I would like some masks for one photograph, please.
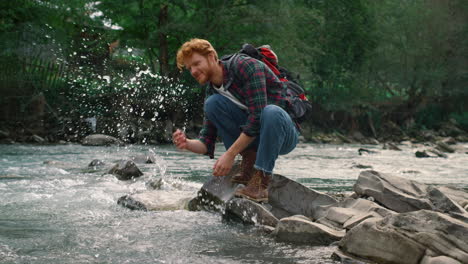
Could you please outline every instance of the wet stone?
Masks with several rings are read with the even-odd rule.
[[[123,160],[125,161],[121,161],[108,171],[109,174],[113,174],[114,175],[120,180],[128,180],[142,176],[143,174],[136,165],[133,161],[129,160]]]
[[[239,221],[245,224],[264,225],[274,227],[278,224],[278,219],[264,206],[260,204],[246,199],[238,198],[234,198],[227,203],[223,214],[223,218],[230,221]]]

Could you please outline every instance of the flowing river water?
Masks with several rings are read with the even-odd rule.
[[[210,176],[214,161],[206,157],[176,150],[173,146],[151,146],[135,145],[124,147],[86,147],[79,145],[38,146],[34,145],[0,145],[0,263],[221,263],[337,263],[329,258],[335,247],[317,247],[279,243],[255,227],[223,222],[219,214],[204,212],[191,212],[183,210],[163,211],[132,211],[117,204],[118,198],[124,195],[146,190],[148,181],[161,178],[171,186],[177,186],[177,190],[191,191],[195,193]],[[465,149],[460,153],[448,154],[448,158],[416,158],[414,153],[417,149],[403,145],[403,151],[383,150],[381,146],[301,144],[291,153],[278,159],[275,171],[307,186],[323,192],[350,192],[363,166],[368,166],[375,170],[430,184],[452,185],[468,190],[468,144],[457,146]],[[104,173],[115,161],[148,152],[154,153],[157,158],[155,164],[137,164],[145,175],[133,181],[119,181],[114,176]],[[94,158],[106,162],[105,169],[96,170],[86,167]],[[363,146],[378,153],[359,155],[357,150]],[[218,144],[217,149],[218,158],[223,147]],[[166,187],[169,194],[174,187]]]

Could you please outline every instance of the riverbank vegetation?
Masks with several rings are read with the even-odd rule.
[[[304,131],[337,132],[350,135],[357,132],[367,137],[389,140],[420,135],[422,131],[443,130],[442,135],[459,135],[468,132],[468,7],[463,0],[442,1],[432,0],[399,1],[395,0],[335,0],[319,1],[297,0],[279,1],[219,0],[199,1],[177,0],[173,1],[151,0],[130,1],[116,0],[91,1],[85,0],[21,0],[0,2],[0,34],[2,41],[0,52],[0,129],[3,135],[19,142],[36,133],[53,142],[60,139],[74,141],[94,132],[115,135],[128,142],[152,143],[165,142],[174,127],[184,128],[193,135],[200,127],[204,93],[203,88],[196,84],[187,73],[179,72],[175,64],[175,55],[179,45],[194,37],[209,39],[221,55],[236,52],[245,42],[257,45],[269,44],[276,51],[281,65],[297,73],[314,107],[304,125]]]

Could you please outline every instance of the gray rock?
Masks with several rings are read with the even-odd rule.
[[[97,167],[105,165],[105,162],[102,161],[98,159],[95,159],[91,161],[88,165],[88,167]]]
[[[8,138],[10,136],[9,132],[1,130],[0,131],[0,139]]]
[[[282,218],[286,216],[299,215],[303,215],[313,219],[319,219],[325,211],[324,207],[333,205],[337,203],[336,199],[329,195],[324,194],[308,188],[299,183],[280,175],[273,175],[269,188],[269,203],[272,207],[272,213],[278,218]]]
[[[277,241],[284,242],[304,243],[309,245],[316,246],[322,245],[327,246],[336,241],[338,241],[343,238],[345,234],[345,230],[338,231],[321,224],[312,222],[312,221],[304,219],[303,217],[291,216],[280,220],[273,233]]]
[[[32,141],[38,143],[45,143],[46,141],[45,139],[37,135],[32,135],[31,138]]]
[[[434,206],[434,209],[441,212],[446,213],[450,213],[465,214],[466,212],[464,208],[459,204],[444,193],[438,188],[434,187],[429,187],[428,190],[428,197],[431,202]]]
[[[123,196],[118,199],[117,203],[125,207],[133,210],[156,211],[168,211],[177,210],[188,209],[188,205],[190,200],[195,196],[195,192],[183,191],[176,191],[173,190],[169,191],[151,191],[128,195]]]
[[[396,212],[408,212],[423,209],[434,210],[445,213],[466,214],[465,204],[468,204],[468,193],[461,190],[445,187],[432,187],[425,184],[395,176],[374,171],[363,171],[359,176],[354,188],[357,196],[372,197],[380,204]]]
[[[198,192],[197,197],[193,199],[190,203],[190,210],[200,210],[202,209],[212,211],[222,211],[225,205],[230,199],[234,197],[234,194],[239,185],[231,182],[231,177],[239,173],[241,169],[240,162],[236,162],[231,170],[228,175],[222,177],[218,177],[212,176],[202,187]]]
[[[128,180],[142,176],[143,174],[132,160],[124,160],[119,162],[107,172],[110,174],[114,174],[119,180]]]
[[[433,157],[440,157],[445,158],[449,157],[445,154],[436,149],[430,149],[426,151],[436,156]]]
[[[385,143],[383,147],[383,149],[395,150],[396,151],[401,151],[401,150],[396,144],[389,142],[390,143]]]
[[[335,206],[330,207],[327,211],[324,217],[317,220],[318,223],[321,223],[333,228],[344,229],[350,229],[358,224],[363,221],[370,218],[381,218],[395,213],[371,201],[364,199],[358,199],[348,198],[343,201],[339,203]]]
[[[363,148],[359,148],[358,151],[359,155],[362,155],[364,153],[372,154],[376,154],[378,152],[371,150],[370,150]]]
[[[415,154],[416,157],[419,158],[425,158],[432,157],[425,151],[416,151]]]
[[[432,209],[433,207],[430,201],[426,198],[427,192],[427,185],[414,181],[370,170],[361,172],[353,188],[356,193],[361,196],[370,196],[385,207],[397,212],[406,212],[424,209]]]
[[[440,151],[449,153],[453,153],[456,151],[446,143],[442,141],[438,141],[437,143],[436,141],[436,149]]]
[[[358,260],[356,256],[350,256],[346,254],[339,249],[336,249],[333,253],[331,257],[334,260],[339,261],[343,264],[370,264],[372,263],[365,260],[359,259]]]
[[[420,211],[390,215],[380,220],[371,219],[363,222],[346,233],[345,237],[340,241],[339,246],[344,253],[362,258],[379,263],[410,264],[418,264],[426,255],[428,249],[431,253],[431,257],[438,256],[445,256],[463,263],[468,263],[468,223],[456,219],[442,213],[425,210],[418,210]]]
[[[278,224],[278,219],[269,211],[265,207],[258,203],[245,199],[238,198],[234,198],[227,202],[223,216],[224,219],[231,220],[239,220],[245,224],[265,225],[274,227]]]
[[[95,134],[85,137],[82,141],[82,145],[87,146],[100,146],[119,145],[121,146],[125,144],[120,140],[114,137],[106,135],[100,134]]]

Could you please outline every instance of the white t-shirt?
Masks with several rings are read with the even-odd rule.
[[[220,94],[228,98],[229,99],[242,109],[245,110],[249,109],[243,104],[227,90],[225,90],[223,85],[220,86],[222,87],[217,87],[214,85],[211,86]]]

